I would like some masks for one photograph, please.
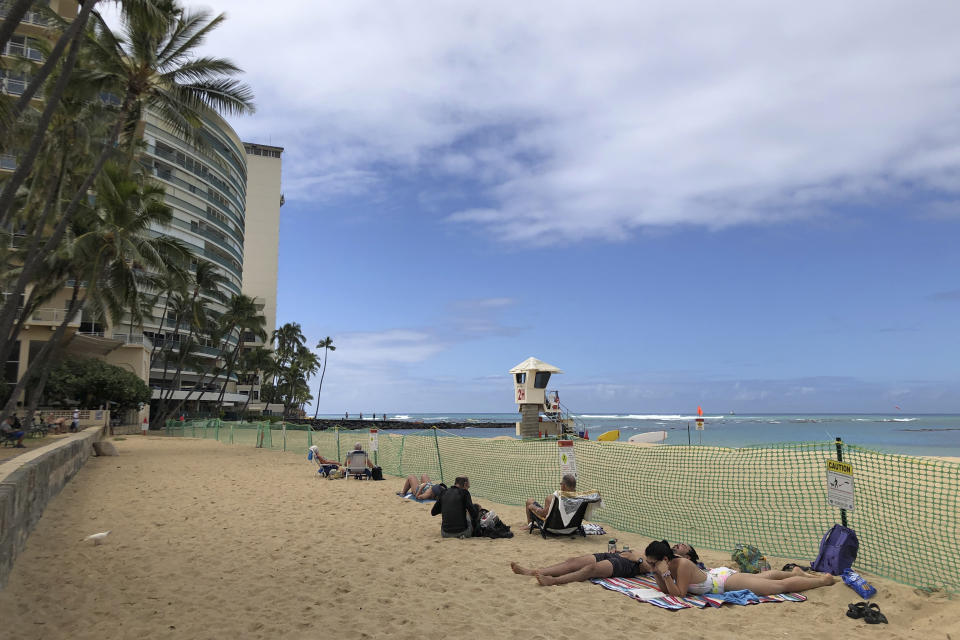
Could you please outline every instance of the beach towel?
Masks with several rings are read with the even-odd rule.
[[[437,501],[433,498],[429,499],[419,499],[415,498],[413,493],[408,493],[402,498],[409,500],[421,503],[431,503]]]
[[[590,523],[583,523],[582,526],[585,535],[606,535],[606,532],[601,525]]]
[[[659,591],[655,579],[649,574],[631,579],[623,578],[613,578],[593,579],[592,582],[612,591],[616,591],[636,600],[649,603],[655,606],[670,610],[676,610],[692,608],[720,607],[723,603],[728,601],[723,594],[707,594],[699,596],[689,594],[683,597],[672,596]],[[768,596],[756,596],[756,601],[747,603],[748,598],[731,598],[731,604],[735,600],[745,600],[739,604],[774,602],[800,602],[805,601],[806,597],[798,593],[784,593]]]
[[[603,508],[603,500],[597,492],[582,494],[572,494],[558,491],[553,493],[558,505],[558,509],[563,525],[568,526],[580,508],[585,502],[588,505],[585,513],[584,519],[592,519],[593,513],[598,509]]]

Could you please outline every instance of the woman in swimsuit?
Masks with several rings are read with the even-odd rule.
[[[791,571],[766,571],[759,574],[740,573],[726,567],[720,567],[706,571],[701,569],[689,559],[677,556],[667,541],[656,541],[648,545],[644,553],[647,562],[652,568],[660,590],[674,596],[683,596],[689,593],[699,595],[747,589],[758,595],[770,595],[787,592],[798,592],[832,584],[836,581],[831,574],[815,575],[807,573],[796,567]]]
[[[607,578],[612,577],[631,578],[651,570],[638,550],[611,553],[595,553],[571,558],[555,565],[538,569],[525,568],[512,561],[510,565],[513,572],[521,575],[534,576],[542,586],[547,586],[589,580],[595,578]]]
[[[438,498],[440,492],[432,482],[427,474],[422,474],[419,479],[414,475],[408,476],[401,491],[396,495],[405,496],[413,493],[413,497],[418,500],[426,500]]]

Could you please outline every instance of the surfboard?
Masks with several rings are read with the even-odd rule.
[[[658,431],[646,432],[633,435],[628,440],[629,443],[655,443],[664,441],[667,437],[667,431]]]
[[[596,438],[597,441],[615,441],[619,440],[620,432],[619,430],[613,430],[605,432]]]

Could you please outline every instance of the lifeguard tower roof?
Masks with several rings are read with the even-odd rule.
[[[513,374],[526,372],[535,370],[535,371],[555,373],[563,373],[563,371],[556,367],[539,360],[533,357],[531,357],[512,368],[509,373]]]

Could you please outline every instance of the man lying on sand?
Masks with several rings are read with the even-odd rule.
[[[651,571],[651,566],[647,564],[639,550],[599,553],[570,558],[558,564],[543,568],[535,569],[525,568],[514,562],[510,564],[512,571],[518,574],[536,577],[541,585],[548,586],[592,579],[613,577],[632,578]]]

